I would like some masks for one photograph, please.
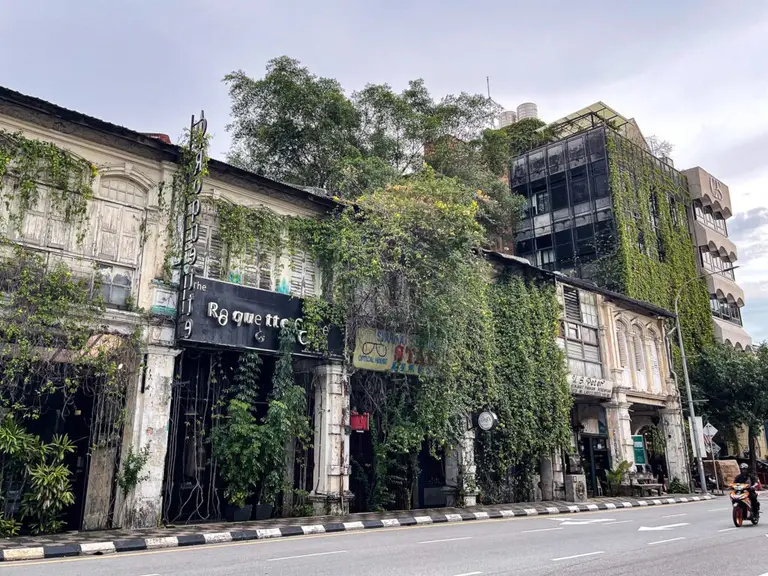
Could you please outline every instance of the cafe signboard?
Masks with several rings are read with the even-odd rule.
[[[600,398],[610,398],[612,394],[612,387],[611,382],[604,379],[600,379],[581,375],[569,374],[569,382],[572,395],[599,397]]]

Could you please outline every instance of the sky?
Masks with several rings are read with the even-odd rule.
[[[167,133],[176,141],[192,115],[204,108],[213,136],[211,155],[224,160],[228,147],[229,98],[222,76],[240,68],[253,77],[262,76],[267,60],[284,54],[298,59],[318,75],[337,78],[349,93],[370,83],[388,83],[401,90],[410,79],[423,78],[435,97],[454,92],[485,92],[488,76],[492,99],[512,109],[525,100],[537,103],[541,119],[549,122],[601,99],[625,116],[635,118],[645,135],[655,134],[675,145],[672,157],[679,170],[699,165],[730,187],[734,215],[727,225],[740,253],[735,277],[746,293],[745,326],[756,342],[768,339],[768,4],[765,0],[582,1],[448,0],[328,0],[321,2],[286,0],[66,0],[0,0],[0,85],[139,131]]]

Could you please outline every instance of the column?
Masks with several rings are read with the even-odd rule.
[[[670,483],[675,477],[685,484],[689,484],[689,474],[686,456],[686,448],[685,444],[686,440],[682,422],[682,412],[677,401],[667,402],[667,408],[660,410],[662,421],[662,428],[665,435],[666,445],[666,451],[668,475]]]
[[[541,499],[544,501],[550,501],[554,499],[554,470],[552,458],[541,458],[539,469],[540,481]]]
[[[471,424],[471,416],[467,420],[467,428],[459,443],[458,450],[458,457],[460,488],[463,495],[463,506],[470,507],[476,506],[478,493],[476,479],[476,465],[474,456],[475,440],[475,431]]]
[[[634,451],[632,439],[631,420],[629,412],[632,403],[626,401],[626,388],[616,386],[616,378],[620,374],[615,374],[614,379],[614,387],[613,396],[611,400],[602,404],[605,409],[612,463],[614,467],[622,461],[628,461],[634,465]],[[614,370],[614,372],[622,373],[620,371]]]
[[[348,503],[353,496],[349,490],[349,440],[348,435],[350,416],[350,403],[348,378],[341,364],[334,363],[317,366],[314,370],[315,399],[314,418],[314,455],[313,488],[310,496],[316,514],[348,514]]]
[[[124,527],[136,528],[157,526],[162,516],[163,485],[168,438],[175,359],[180,350],[156,346],[149,346],[145,358],[144,369],[133,389],[128,391],[126,424],[123,436],[122,461],[131,448],[134,454],[149,446],[149,460],[139,475],[144,478],[124,500],[121,493],[116,494],[116,516],[120,525]]]

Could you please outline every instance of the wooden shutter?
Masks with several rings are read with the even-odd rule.
[[[568,287],[564,287],[564,297],[566,316],[567,319],[578,322],[582,321],[580,310],[578,290]]]
[[[621,324],[617,330],[617,339],[620,365],[623,367],[628,367],[628,347],[626,331],[624,327]]]
[[[291,257],[291,294],[302,297],[315,295],[316,267],[305,251],[297,250]]]

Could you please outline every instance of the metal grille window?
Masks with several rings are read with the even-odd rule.
[[[602,370],[598,337],[598,319],[595,298],[594,294],[579,291],[571,287],[564,287],[565,319],[565,340],[568,359],[569,371],[574,374],[597,378],[602,378]]]

